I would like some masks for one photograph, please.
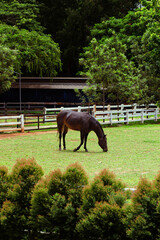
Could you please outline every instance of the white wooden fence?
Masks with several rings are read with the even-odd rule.
[[[128,124],[131,122],[135,122],[140,121],[138,122],[144,123],[144,121],[151,120],[157,121],[160,117],[159,107],[158,109],[155,104],[154,106],[153,104],[149,106],[151,108],[143,108],[144,106],[139,107],[139,106],[135,104],[133,105],[128,105],[112,106],[108,105],[103,108],[103,106],[95,106],[97,105],[92,106],[80,107],[82,106],[77,107],[67,108],[62,107],[60,108],[45,108],[44,110],[44,114],[31,116],[35,118],[38,117],[37,121],[35,120],[31,122],[31,126],[29,126],[30,124],[26,122],[26,123],[24,121],[25,118],[23,114],[18,116],[0,116],[0,132],[3,131],[15,131],[19,130],[24,133],[24,130],[29,130],[45,128],[55,128],[57,127],[55,123],[53,122],[56,122],[56,117],[59,112],[65,109],[66,110],[72,110],[80,112],[83,111],[91,113],[101,124],[111,124],[109,125],[123,123]],[[52,122],[55,124],[51,126],[49,123],[46,127],[46,122]],[[34,124],[38,123],[38,127],[32,126]],[[40,121],[39,117],[40,118],[41,116],[42,120]],[[25,124],[29,125],[26,126],[25,128]],[[41,127],[39,126],[41,123]]]
[[[89,106],[83,107],[80,106],[76,107],[68,107],[52,108],[44,108],[44,112],[43,110],[44,116],[44,122],[54,122],[56,121],[56,117],[59,112],[65,110],[69,110],[81,112],[86,111],[84,112],[88,111],[92,113],[93,111],[93,107],[95,106]]]
[[[100,121],[101,124],[111,124],[111,125],[115,123],[126,123],[139,121],[143,123],[144,121],[149,120],[153,120],[157,121],[159,112],[159,108],[154,104],[149,104],[147,109],[145,105],[139,105],[135,103],[136,104],[130,105],[123,105],[125,104],[117,105],[108,105],[104,107],[102,106],[96,106],[96,105],[84,107],[78,106],[80,107],[64,108],[65,107],[57,108],[44,108],[44,122],[54,122],[56,121],[56,117],[59,112],[65,110],[71,110],[80,112],[85,111],[87,111],[91,113],[96,119]]]
[[[142,109],[130,110],[126,110],[114,111],[116,110],[110,111],[96,111],[95,114],[95,118],[100,121],[101,124],[111,124],[109,125],[123,123],[129,124],[131,122],[136,122],[138,121],[142,123],[147,120],[152,120],[157,121],[158,119],[158,110],[157,108],[155,109]]]
[[[24,115],[22,114],[23,115],[15,116],[0,116],[0,131],[7,130],[9,130],[8,126],[9,127],[10,127],[12,131],[20,130],[23,134],[24,130]]]

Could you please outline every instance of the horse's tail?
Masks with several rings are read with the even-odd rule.
[[[67,113],[65,112],[67,111],[64,111],[60,112],[57,116],[57,127],[58,131],[56,132],[61,133],[62,133],[64,125],[64,120]]]

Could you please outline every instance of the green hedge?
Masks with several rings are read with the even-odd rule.
[[[26,239],[39,240],[43,239],[68,240],[91,239],[100,240],[151,239],[160,239],[160,174],[158,174],[154,181],[150,182],[146,179],[141,179],[134,194],[125,190],[125,186],[120,180],[116,179],[115,175],[107,169],[103,170],[90,182],[83,168],[77,163],[68,166],[65,172],[61,172],[59,169],[51,172],[48,176],[43,176],[42,168],[38,165],[34,159],[23,159],[17,161],[10,174],[6,167],[0,167],[0,235],[3,240]]]

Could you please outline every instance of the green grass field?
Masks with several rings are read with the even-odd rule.
[[[103,129],[107,135],[109,152],[105,153],[99,146],[97,137],[94,132],[90,132],[88,139],[88,152],[87,154],[82,147],[78,152],[73,152],[73,149],[78,146],[80,140],[80,136],[79,132],[73,131],[69,131],[66,137],[67,149],[66,151],[58,151],[58,136],[56,132],[49,132],[41,134],[20,136],[10,138],[0,139],[1,152],[0,153],[0,165],[6,165],[10,171],[16,160],[16,159],[27,158],[25,159],[34,157],[38,164],[42,166],[45,174],[46,174],[55,169],[60,168],[63,172],[68,165],[78,161],[84,168],[90,179],[91,179],[103,169],[106,168],[115,173],[117,177],[126,183],[127,187],[136,187],[140,178],[145,177],[148,179],[153,180],[160,169],[160,124],[147,124],[141,125],[133,125],[117,127],[108,127]]]

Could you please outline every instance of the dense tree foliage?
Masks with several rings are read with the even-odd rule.
[[[0,57],[3,61],[0,66],[0,72],[1,76],[0,80],[1,92],[8,90],[14,80],[14,72],[21,72],[27,76],[31,71],[32,75],[38,75],[55,76],[61,68],[61,56],[60,49],[57,43],[52,40],[51,36],[43,33],[44,28],[40,24],[40,23],[37,19],[38,10],[38,6],[34,0],[18,1],[7,1],[3,0],[0,4],[0,42],[1,46]]]
[[[44,29],[41,25],[38,18],[39,14],[39,6],[36,2],[35,0],[10,0],[2,0],[0,3],[0,22],[6,23],[7,25],[16,26],[20,29],[26,29],[30,31],[33,31],[42,32]]]
[[[139,80],[140,92],[133,91],[136,95],[137,99],[147,102],[152,101],[156,102],[160,101],[160,70],[159,72],[160,66],[159,56],[160,54],[160,21],[159,23],[160,15],[160,10],[155,5],[151,5],[151,1],[149,6],[137,9],[138,10],[130,11],[124,18],[113,18],[113,17],[108,20],[96,25],[91,31],[92,37],[97,39],[97,41],[101,47],[106,48],[105,54],[111,57],[110,58],[110,62],[114,63],[115,59],[115,56],[110,56],[111,49],[107,49],[106,45],[109,43],[106,43],[112,40],[115,34],[123,46],[124,44],[126,48],[125,56],[128,60],[128,61],[133,63],[136,69],[135,74]],[[83,63],[86,69],[88,64],[87,60],[89,55],[94,50],[89,46],[85,51],[83,55],[84,59]],[[108,77],[102,77],[101,81],[108,81],[109,77],[115,87],[116,86],[114,81],[119,82],[119,75],[115,74],[114,80],[110,78],[110,74]],[[131,85],[126,86],[128,91],[120,87],[121,95],[125,96],[127,92],[129,93]],[[91,74],[92,69],[88,67],[87,71],[85,68],[86,75]],[[104,63],[99,62],[99,68],[96,69],[104,69]],[[117,63],[118,70],[123,72],[122,65],[118,66],[118,60]],[[121,51],[117,50],[117,56],[121,57]],[[121,85],[125,84],[123,77],[120,80]],[[111,70],[114,74],[114,66],[110,64]],[[125,70],[124,74],[125,72],[128,76],[128,72],[132,73],[131,69],[128,68],[129,72]],[[135,85],[134,78],[130,77],[133,85]],[[144,90],[142,93],[142,86],[144,85]],[[116,92],[118,95],[118,87]],[[94,57],[91,54],[90,58]],[[117,49],[113,46],[112,48]],[[108,63],[106,61],[106,66]],[[96,70],[95,68],[94,74]],[[136,86],[138,87],[138,83]]]
[[[103,19],[107,19],[112,16],[120,17],[125,16],[129,10],[134,9],[137,5],[138,0],[113,0],[115,1],[109,0],[56,0],[52,1],[48,0],[37,0],[43,5],[41,9],[42,19],[42,24],[46,27],[47,33],[50,33],[53,37],[60,45],[62,51],[63,73],[64,75],[75,76],[79,68],[78,57],[79,59],[79,54],[84,46],[86,46],[88,42],[89,30],[94,24],[99,22]]]
[[[34,72],[38,73],[42,75],[43,74],[55,76],[57,72],[57,70],[61,64],[60,59],[60,51],[57,44],[53,42],[50,36],[42,34],[38,34],[37,32],[33,31],[29,31],[25,29],[19,29],[15,26],[9,26],[5,24],[1,24],[0,27],[0,35],[5,37],[3,39],[3,44],[7,46],[11,49],[16,49],[17,51],[18,67],[17,65],[18,71],[24,70],[22,71],[27,72]]]
[[[5,46],[0,43],[0,93],[4,92],[2,91],[6,91],[11,87],[12,81],[13,83],[15,79],[13,75],[14,71],[14,67],[16,60],[17,52],[15,50],[11,50],[10,48]]]
[[[110,38],[105,38],[98,42],[94,37],[89,46],[85,50],[85,52],[80,60],[84,67],[84,72],[80,73],[88,77],[87,83],[88,85],[83,91],[82,99],[86,100],[86,95],[90,103],[91,102],[103,103],[105,106],[106,95],[107,97],[107,102],[115,102],[118,104],[121,102],[126,102],[131,103],[143,98],[146,92],[145,81],[143,77],[143,71],[140,72],[136,67],[134,63],[128,60],[125,54],[127,49],[125,44],[120,41],[117,36],[114,35]],[[81,97],[81,93],[79,90],[79,94]]]
[[[159,22],[160,14],[160,4],[159,0],[141,0],[140,5],[138,0],[78,0],[56,0],[52,1],[48,0],[2,0],[0,3],[0,47],[1,45],[0,57],[3,61],[0,66],[1,82],[1,92],[7,90],[11,85],[14,80],[14,71],[23,73],[25,76],[30,74],[38,76],[42,75],[53,76],[57,74],[62,74],[65,76],[75,76],[78,70],[82,70],[79,61],[79,56],[83,48],[89,45],[85,54],[81,57],[88,59],[82,63],[86,64],[84,71],[88,71],[91,61],[89,62],[89,48],[93,50],[95,45],[93,38],[97,40],[96,47],[102,62],[100,66],[97,58],[92,60],[92,67],[94,64],[94,70],[90,69],[93,74],[89,81],[90,85],[98,86],[100,88],[89,88],[90,92],[88,96],[98,96],[100,99],[100,89],[103,88],[103,99],[106,90],[108,96],[108,100],[114,102],[142,100],[146,102],[153,101],[158,103],[160,94],[160,63],[159,59],[160,51],[160,26]],[[113,73],[107,66],[107,72],[104,62],[108,56],[107,65],[113,67]],[[92,80],[96,75],[96,68],[100,72],[101,78]],[[104,81],[106,75],[109,77]],[[119,50],[119,41],[121,46]],[[61,56],[63,64],[61,64]],[[112,52],[115,48],[115,53]]]

